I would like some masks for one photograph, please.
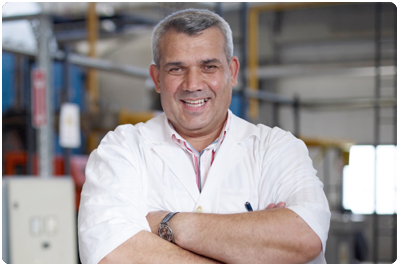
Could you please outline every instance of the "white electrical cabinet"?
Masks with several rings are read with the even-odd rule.
[[[16,176],[12,177],[3,176],[3,191],[2,228],[3,262],[15,264],[59,264],[66,263],[70,264],[77,263],[77,248],[75,198],[75,193],[74,184],[72,178],[68,176],[62,177],[54,177],[47,179],[41,179],[37,177],[20,178]]]

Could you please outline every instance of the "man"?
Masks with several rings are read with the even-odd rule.
[[[308,263],[325,263],[324,254],[330,219],[328,204],[304,143],[281,129],[251,124],[235,116],[228,109],[231,101],[232,87],[236,85],[240,62],[233,54],[232,34],[228,24],[216,14],[206,10],[185,10],[171,15],[159,23],[153,32],[152,45],[154,64],[150,66],[150,75],[161,98],[164,113],[143,124],[119,126],[114,132],[108,133],[96,150],[92,152],[86,168],[86,181],[82,191],[79,218],[79,244],[82,263]]]

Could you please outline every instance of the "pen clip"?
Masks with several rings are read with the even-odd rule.
[[[250,211],[248,212],[253,211],[252,207],[250,203],[251,202],[245,202],[245,204],[244,204],[246,209],[248,210],[246,211]]]

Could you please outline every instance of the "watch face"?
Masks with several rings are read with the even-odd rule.
[[[160,237],[161,237],[166,240],[171,242],[173,238],[173,234],[171,228],[169,226],[165,225],[161,225],[158,232]]]

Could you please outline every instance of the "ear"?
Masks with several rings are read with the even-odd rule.
[[[155,64],[151,64],[153,65],[150,65],[149,72],[151,78],[155,86],[155,89],[157,93],[160,93],[160,84],[159,71],[156,65]]]
[[[237,84],[237,78],[240,67],[239,61],[237,57],[235,56],[233,56],[229,64],[230,71],[231,77],[231,83],[232,87],[236,86]]]

